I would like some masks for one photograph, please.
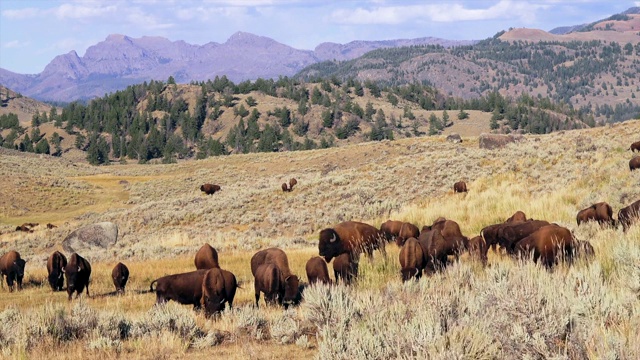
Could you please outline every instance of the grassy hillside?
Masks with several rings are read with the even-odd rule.
[[[220,355],[236,358],[278,358],[293,351],[301,358],[368,358],[423,357],[515,358],[533,356],[573,358],[637,358],[640,354],[638,338],[640,276],[640,225],[625,233],[617,229],[600,229],[597,225],[575,226],[575,212],[598,201],[607,201],[615,211],[640,198],[640,172],[628,172],[629,146],[640,132],[640,120],[600,128],[524,137],[525,141],[497,150],[479,149],[477,137],[464,137],[462,144],[447,143],[443,136],[356,144],[330,149],[283,153],[233,155],[167,165],[120,165],[96,167],[6,150],[0,153],[0,174],[5,179],[0,186],[0,254],[15,248],[27,259],[25,291],[9,294],[5,286],[0,302],[0,350],[6,358],[49,356],[54,352],[64,359],[82,354],[98,358],[169,358]],[[443,273],[409,284],[400,284],[397,246],[389,244],[386,259],[376,253],[373,263],[362,259],[360,279],[353,288],[338,287],[309,289],[301,307],[286,312],[277,308],[255,308],[248,258],[262,247],[277,246],[287,250],[293,271],[304,279],[304,263],[317,252],[317,233],[324,228],[345,220],[361,220],[377,226],[388,218],[410,221],[422,227],[441,215],[457,221],[467,237],[477,235],[482,227],[505,219],[517,210],[571,228],[579,239],[591,241],[597,254],[592,262],[560,267],[553,272],[491,252],[488,269],[466,257]],[[234,272],[243,285],[236,298],[236,308],[214,322],[184,306],[153,307],[155,296],[145,292],[153,278],[193,269],[193,254],[206,241],[219,250],[221,266]],[[52,294],[46,283],[45,259],[74,228],[100,221],[114,221],[120,229],[117,245],[81,254],[93,264],[91,298],[68,304],[65,293]],[[125,262],[133,273],[126,296],[111,297],[110,269],[119,261]],[[15,226],[25,222],[54,223],[60,227],[48,230],[41,225],[32,233],[15,233]],[[198,190],[205,181],[221,185],[223,190],[210,197]],[[282,193],[280,184],[291,177],[299,179],[292,193]],[[452,184],[465,179],[470,192],[453,195]]]

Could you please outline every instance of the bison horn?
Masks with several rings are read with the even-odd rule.
[[[334,233],[331,238],[330,241],[332,243],[336,241],[337,239],[336,234]]]
[[[81,270],[80,266],[78,266],[77,269],[78,272],[82,271]]]
[[[224,299],[223,298],[220,302],[220,304],[224,304],[226,300]]]

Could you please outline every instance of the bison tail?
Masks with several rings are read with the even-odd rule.
[[[150,285],[150,291],[148,292],[154,292],[153,285],[155,283],[157,283],[157,279],[153,281],[152,281]]]

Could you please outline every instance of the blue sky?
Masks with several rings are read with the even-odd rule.
[[[311,50],[322,42],[346,43],[355,40],[379,40],[430,36],[458,40],[484,39],[511,27],[537,28],[548,31],[555,27],[592,22],[640,5],[640,1],[612,0],[412,0],[346,0],[342,1],[296,0],[205,0],[201,1],[179,0],[65,0],[0,0],[0,67],[18,73],[37,74],[56,56],[74,50],[82,57],[86,48],[103,40],[110,34],[123,34],[131,37],[158,36],[200,45],[210,42],[224,43],[234,32],[243,31],[269,37],[295,48]]]

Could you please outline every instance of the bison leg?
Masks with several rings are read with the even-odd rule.
[[[89,284],[87,281],[86,288],[86,293],[88,298],[90,297],[89,290]]]

